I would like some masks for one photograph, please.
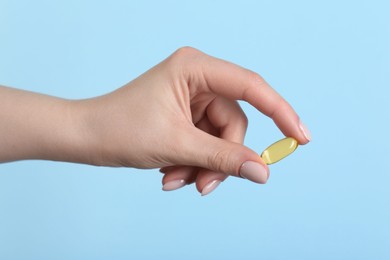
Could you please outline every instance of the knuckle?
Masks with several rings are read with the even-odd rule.
[[[252,71],[249,70],[250,78],[252,79],[251,81],[253,82],[254,86],[258,86],[261,85],[266,84],[266,82],[262,76],[256,72]]]
[[[230,152],[227,150],[221,150],[212,155],[209,159],[209,163],[208,161],[209,168],[218,172],[226,172],[229,168],[229,164]]]
[[[256,72],[252,72],[252,77],[255,82],[260,83],[264,83],[265,80],[264,79],[261,75]]]
[[[203,70],[204,59],[206,55],[200,51],[192,47],[185,46],[176,50],[168,59],[168,66],[171,71],[176,75],[180,75],[186,80],[188,85],[192,85],[189,83],[194,83],[193,85],[197,86],[202,85],[196,83],[204,83]]]
[[[258,88],[259,88],[259,86],[267,85],[266,81],[264,79],[261,75],[256,72],[249,70],[246,69],[248,73],[248,83],[247,87],[244,91],[242,97],[245,100],[249,99],[250,96],[253,95],[253,91]]]
[[[166,61],[168,65],[168,67],[175,71],[183,71],[181,72],[189,71],[193,70],[197,60],[199,60],[199,58],[202,54],[200,51],[192,47],[186,46],[179,48],[168,57]]]
[[[201,52],[198,50],[192,47],[188,46],[184,46],[177,49],[172,55],[174,59],[179,60],[185,60],[191,57],[191,58],[195,56],[200,54]]]

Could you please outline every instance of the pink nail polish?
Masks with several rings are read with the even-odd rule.
[[[309,130],[308,129],[305,124],[302,124],[304,123],[300,121],[299,123],[299,127],[303,134],[307,140],[307,141],[311,141],[311,134]]]
[[[202,190],[201,195],[204,196],[210,193],[218,187],[221,182],[220,180],[214,180],[212,181],[205,186]]]
[[[248,161],[243,163],[240,170],[240,174],[243,178],[247,179],[256,183],[264,184],[266,183],[268,179],[268,175],[267,171],[265,167],[259,163],[251,161]]]
[[[186,185],[186,181],[184,180],[175,180],[168,182],[163,185],[162,190],[165,191],[172,191],[180,188]]]

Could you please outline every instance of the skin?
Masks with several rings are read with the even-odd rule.
[[[256,73],[233,64],[210,56],[190,47],[184,47],[179,49],[165,60],[126,85],[106,95],[84,100],[67,100],[35,93],[0,86],[0,162],[6,162],[29,159],[38,159],[81,163],[99,166],[149,168],[159,168],[164,175],[163,184],[173,180],[184,179],[188,184],[195,182],[199,192],[212,180],[225,180],[229,175],[239,177],[240,166],[247,161],[253,161],[262,164],[270,173],[268,168],[256,152],[242,145],[247,127],[248,120],[236,100],[245,100],[264,114],[270,117],[284,134],[296,138],[300,144],[305,144],[309,141],[299,127],[299,118],[291,106]]]

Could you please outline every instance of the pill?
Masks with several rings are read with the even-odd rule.
[[[264,161],[267,165],[275,163],[286,157],[295,151],[298,146],[298,142],[293,138],[289,137],[280,140],[274,143],[264,150],[260,156]]]

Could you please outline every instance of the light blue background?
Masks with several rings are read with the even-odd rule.
[[[262,186],[234,178],[227,179],[213,194],[201,198],[192,185],[168,194],[161,191],[161,174],[156,170],[149,170],[100,168],[74,164],[37,161],[26,161],[0,165],[0,259],[294,259],[390,259],[390,190],[389,143],[390,5],[388,1],[120,1],[8,1],[0,0],[0,84],[7,85],[67,98],[84,98],[99,95],[120,87],[169,55],[180,46],[190,45],[212,55],[231,61],[258,72],[294,106],[313,133],[313,142],[300,148],[290,157],[271,167],[271,177],[267,185]],[[242,104],[250,120],[246,144],[259,152],[283,136],[270,120],[247,105]]]

